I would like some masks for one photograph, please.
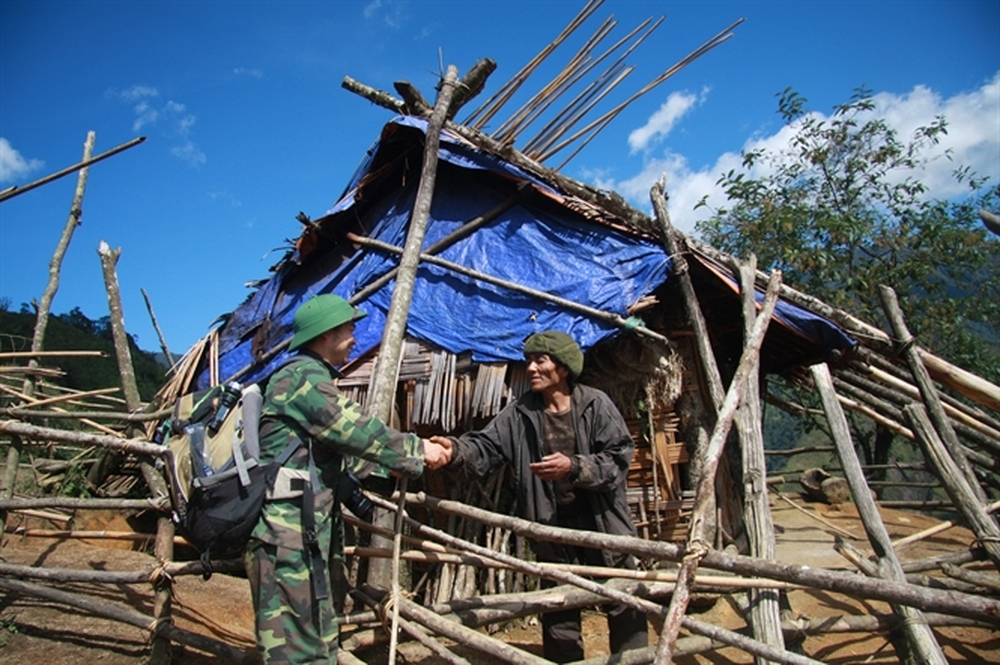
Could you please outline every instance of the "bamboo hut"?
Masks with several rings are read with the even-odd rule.
[[[1000,531],[991,512],[1000,442],[1000,389],[945,362],[910,338],[891,289],[882,291],[891,331],[884,331],[781,283],[781,278],[684,236],[670,225],[663,182],[651,190],[653,216],[633,208],[618,195],[570,179],[549,165],[572,156],[621,111],[622,105],[591,120],[600,94],[620,84],[626,57],[659,23],[649,22],[601,53],[607,30],[601,27],[567,66],[524,105],[500,119],[513,92],[553,49],[549,48],[461,121],[456,120],[484,87],[493,63],[477,62],[461,80],[450,67],[432,105],[408,82],[398,82],[395,95],[345,77],[344,87],[392,113],[334,207],[313,218],[300,214],[301,232],[270,278],[181,359],[149,411],[169,405],[181,394],[229,380],[259,381],[284,360],[295,308],[316,293],[338,293],[369,313],[357,326],[357,353],[343,370],[342,389],[401,428],[427,434],[459,432],[482,425],[525,389],[521,340],[544,328],[570,332],[587,352],[582,381],[600,386],[611,396],[629,423],[637,451],[628,475],[628,497],[641,538],[632,539],[541,528],[509,516],[504,470],[485,483],[466,488],[430,477],[422,487],[401,487],[395,504],[373,495],[387,513],[406,507],[406,518],[351,548],[354,610],[343,642],[356,649],[381,639],[365,627],[387,617],[362,616],[366,602],[380,609],[385,588],[365,587],[360,567],[393,548],[393,571],[413,561],[412,600],[393,590],[393,617],[411,637],[432,643],[443,660],[460,662],[427,635],[439,635],[516,664],[540,659],[507,649],[469,629],[569,604],[628,603],[653,616],[661,632],[657,646],[626,656],[628,662],[668,662],[700,637],[704,649],[735,645],[762,662],[817,662],[785,646],[796,629],[780,611],[782,585],[800,585],[889,603],[901,620],[844,617],[851,629],[889,631],[898,638],[899,652],[924,663],[945,659],[931,626],[943,615],[994,628],[1000,624],[1000,603],[989,593],[921,585],[912,580],[889,539],[845,423],[844,408],[919,443],[929,469],[946,490],[957,519],[971,526],[979,541],[956,561],[986,558],[1000,569]],[[767,376],[782,376],[820,394],[842,474],[862,518],[874,556],[851,559],[862,574],[775,562],[761,407],[770,397],[760,390]],[[654,575],[669,572],[669,586],[625,580],[600,583],[600,572],[546,569],[523,559],[529,538],[564,540],[636,554]],[[687,612],[699,567],[766,583],[747,591],[747,630],[740,633],[701,622]],[[22,413],[8,408],[0,432],[33,440],[80,440],[24,421]],[[730,35],[732,25],[635,93],[644,94]],[[90,435],[82,441],[156,457],[154,444]],[[538,575],[565,583],[556,596],[531,591]],[[589,2],[552,48],[586,21],[601,3]],[[570,81],[577,82],[594,76],[587,94],[564,102]],[[587,64],[593,59],[612,61],[602,75]],[[215,653],[236,659],[232,650],[216,644]],[[564,109],[542,120],[557,100]],[[3,509],[28,506],[8,499]]]

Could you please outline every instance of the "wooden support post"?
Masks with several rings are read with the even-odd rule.
[[[892,327],[895,339],[914,376],[922,398],[935,430],[967,482],[979,505],[988,503],[987,497],[963,451],[949,420],[945,413],[936,389],[915,347],[915,342],[906,325],[894,291],[889,286],[879,285],[879,295],[885,313]]]
[[[744,522],[748,535],[750,555],[771,560],[775,558],[775,539],[769,504],[760,403],[758,366],[754,365],[747,376],[744,396],[737,410],[736,425],[739,431],[743,466],[744,506]],[[750,591],[749,621],[756,639],[781,649],[785,648],[784,636],[781,628],[780,591],[776,589],[756,589]],[[748,264],[739,266],[743,311],[745,343],[749,344],[756,315],[755,287],[756,257],[751,255]],[[758,665],[767,662],[757,659]]]
[[[115,268],[121,252],[120,248],[113,250],[102,240],[98,250],[101,261],[106,286],[112,333],[127,410],[135,413],[142,408],[132,361],[128,335],[126,330],[118,280]],[[169,516],[160,515],[157,520],[157,534],[154,549],[158,561],[161,565],[173,561],[175,527]],[[164,576],[155,581],[153,614],[155,622],[169,622],[171,615],[171,580]],[[140,459],[140,469],[155,500],[169,496],[168,486],[161,473],[146,459]],[[150,661],[151,665],[167,665],[172,661],[170,639],[156,633],[152,638]],[[100,466],[94,464],[92,471]],[[129,434],[139,434],[138,430]]]
[[[904,407],[903,412],[935,473],[944,486],[950,498],[962,513],[993,563],[1000,571],[1000,528],[970,487],[965,475],[960,471],[956,462],[951,456],[932,425],[923,406],[919,404],[914,403]]]
[[[434,110],[428,122],[422,169],[403,253],[401,259],[384,331],[368,405],[369,412],[386,422],[390,421],[395,396],[402,346],[422,248],[435,188],[440,136],[457,82],[457,68],[449,66],[442,82]],[[391,574],[391,586],[394,598],[392,631],[390,635],[389,665],[394,665],[399,605],[399,552],[402,523],[402,509],[396,517],[396,535],[393,546],[394,552]],[[384,570],[370,570],[369,582],[376,584],[380,576],[384,586]],[[405,501],[406,478],[400,480],[400,502]]]
[[[905,577],[889,536],[868,486],[853,444],[848,423],[838,401],[829,370],[826,364],[817,364],[810,368],[813,378],[820,395],[840,461],[854,501],[872,547],[879,559],[880,577],[898,582],[905,582]],[[947,661],[933,633],[924,621],[921,611],[910,607],[894,605],[892,610],[905,618],[904,627],[905,641],[894,640],[901,663],[937,663],[944,665]]]
[[[761,310],[754,323],[752,333],[746,344],[736,371],[722,405],[705,457],[706,463],[698,480],[686,551],[674,595],[671,602],[657,648],[656,665],[665,665],[671,661],[673,645],[676,640],[690,599],[689,588],[698,566],[710,549],[705,539],[705,523],[710,504],[710,499],[714,494],[716,473],[724,447],[747,377],[759,362],[759,354],[767,328],[777,302],[781,279],[781,272],[774,272],[771,277]]]
[[[81,224],[82,203],[85,192],[89,169],[83,166],[79,171],[77,184],[66,224],[49,264],[49,280],[38,304],[31,348],[32,352],[41,352],[44,348],[44,339],[52,301],[59,287],[62,262],[76,227]],[[2,499],[9,499],[13,497],[22,448],[22,439],[15,435],[7,452]],[[96,137],[95,132],[89,131],[84,144],[83,163],[89,163]],[[30,400],[34,396],[35,378],[30,372],[24,380],[22,391]],[[0,541],[6,524],[6,513],[0,510]],[[28,364],[28,368],[38,368],[37,358],[31,358]],[[12,192],[4,198],[16,195]],[[32,186],[19,191],[28,191]]]

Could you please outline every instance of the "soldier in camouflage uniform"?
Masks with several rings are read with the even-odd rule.
[[[283,468],[272,497],[267,502],[244,555],[255,611],[255,628],[258,653],[266,663],[336,663],[338,629],[335,621],[332,590],[327,575],[330,559],[343,556],[342,523],[336,498],[346,455],[373,461],[406,477],[418,478],[425,468],[438,469],[450,460],[450,447],[395,430],[362,412],[360,405],[341,394],[335,382],[340,375],[336,367],[345,363],[354,343],[354,322],[365,315],[337,295],[318,295],[306,302],[296,312],[291,350],[299,349],[298,359],[279,368],[267,383],[261,422],[261,461],[266,463],[279,457],[287,445],[297,437],[303,442]],[[308,529],[309,511],[302,508],[312,490],[314,529]],[[311,471],[309,461],[310,447],[315,462]]]

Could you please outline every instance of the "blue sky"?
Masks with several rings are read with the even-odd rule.
[[[96,154],[143,135],[148,141],[91,168],[82,217],[65,259],[54,313],[78,307],[93,320],[108,313],[98,251],[101,240],[122,251],[117,269],[127,326],[145,350],[160,348],[139,289],[146,289],[172,351],[184,351],[251,293],[245,284],[266,277],[300,227],[297,212],[317,218],[332,206],[390,114],[341,88],[344,75],[389,92],[396,80],[410,80],[431,102],[441,66],[455,65],[463,75],[480,57],[499,63],[479,101],[483,101],[553,39],[584,5],[583,0],[426,1],[376,0],[316,2],[0,0],[0,188],[28,183],[79,161],[88,130],[97,132]],[[759,145],[776,147],[788,138],[776,113],[778,92],[792,86],[819,112],[828,113],[861,85],[876,93],[880,112],[905,133],[943,113],[950,122],[948,144],[955,162],[940,159],[926,176],[938,195],[950,196],[944,175],[959,162],[985,176],[1000,177],[1000,2],[993,0],[658,2],[606,0],[571,39],[553,53],[523,88],[533,93],[552,78],[608,16],[618,21],[606,43],[615,42],[648,17],[666,16],[659,28],[626,60],[636,68],[597,113],[629,96],[731,23],[746,18],[729,39],[632,104],[562,170],[568,175],[618,192],[646,211],[651,182],[666,172],[673,221],[689,232],[697,218],[692,205],[705,194],[721,204],[713,190],[718,174],[737,165],[740,149]],[[48,281],[50,259],[66,223],[76,181],[75,174],[0,203],[0,296],[13,310],[41,295]],[[498,115],[505,119],[527,97],[522,93]]]

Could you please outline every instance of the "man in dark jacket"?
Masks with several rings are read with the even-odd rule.
[[[516,488],[517,515],[542,524],[622,535],[636,535],[626,500],[626,476],[635,447],[622,416],[608,396],[598,389],[575,383],[583,367],[583,352],[570,336],[555,330],[530,335],[524,347],[531,390],[498,414],[484,429],[451,440],[453,445],[449,468],[480,478],[506,462],[512,467]],[[579,609],[546,613],[542,616],[544,657],[557,663],[584,659]],[[538,561],[635,568],[634,558],[613,552],[545,542],[531,542]],[[642,613],[622,605],[606,607],[612,653],[648,646],[646,618]],[[432,441],[448,444],[445,437],[432,437]],[[543,579],[543,587],[553,585]]]

